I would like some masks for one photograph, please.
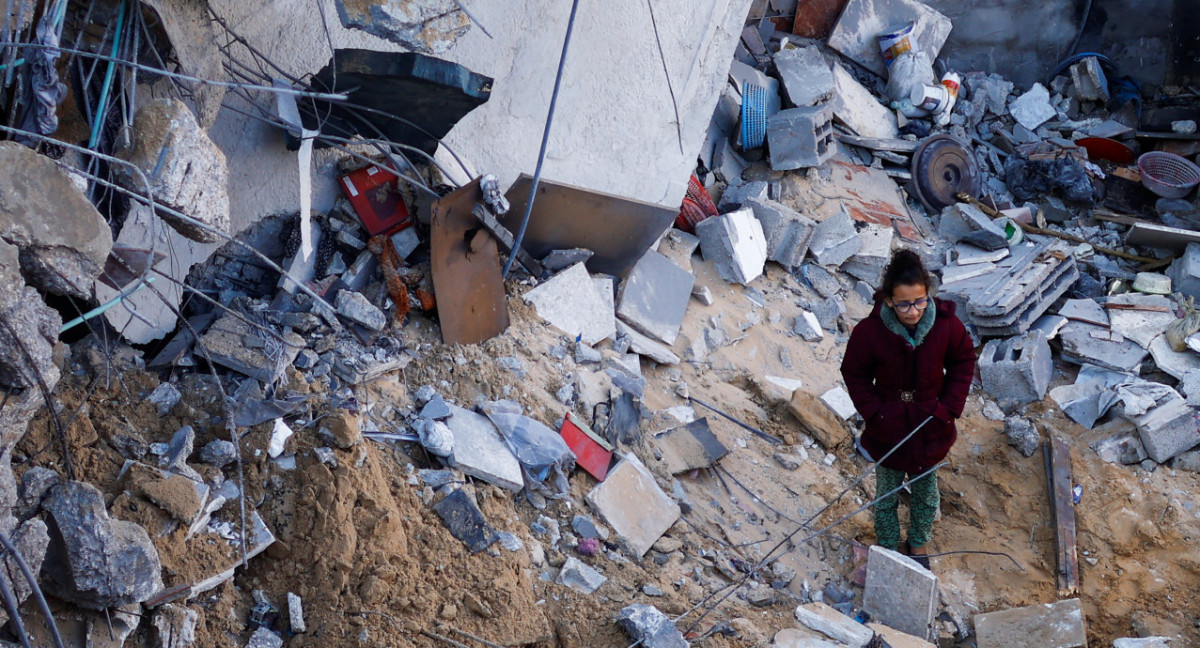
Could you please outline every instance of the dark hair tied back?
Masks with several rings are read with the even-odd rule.
[[[875,295],[876,301],[891,297],[896,286],[905,285],[923,285],[932,296],[933,290],[931,275],[925,267],[919,255],[912,250],[902,249],[894,253],[884,272],[881,286]]]

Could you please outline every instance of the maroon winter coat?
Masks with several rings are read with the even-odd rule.
[[[961,416],[973,377],[976,359],[971,339],[955,312],[955,303],[935,299],[936,313],[933,326],[915,349],[908,340],[889,329],[880,316],[881,304],[877,303],[870,316],[858,324],[851,334],[841,368],[847,389],[866,426],[861,438],[862,447],[876,460],[886,454],[929,415],[935,417],[881,465],[912,474],[919,473],[937,464],[947,455],[957,436],[954,419]],[[902,392],[913,392],[912,401],[902,401]]]

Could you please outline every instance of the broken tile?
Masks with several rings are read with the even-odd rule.
[[[930,635],[938,606],[938,579],[931,571],[921,566],[914,560],[895,551],[878,546],[872,546],[869,551],[866,582],[863,597],[863,607],[874,620],[908,634],[927,639]]]
[[[445,421],[454,438],[453,447],[454,466],[466,474],[509,490],[517,491],[524,487],[520,464],[500,435],[498,430],[487,417],[454,405],[449,405],[451,416]]]
[[[694,276],[681,268],[659,253],[651,250],[647,252],[635,265],[621,285],[617,303],[617,314],[620,319],[645,335],[667,344],[673,344],[677,336],[685,314],[695,280]],[[713,218],[702,222],[707,224]]]
[[[1054,118],[1057,113],[1051,104],[1048,90],[1040,83],[1034,83],[1032,87],[1023,94],[1009,102],[1009,110],[1018,123],[1028,129],[1033,131],[1047,121]]]
[[[859,414],[858,413],[851,399],[849,394],[844,388],[839,386],[832,389],[821,395],[820,400],[832,411],[844,421],[848,421]]]
[[[898,131],[895,113],[880,103],[869,90],[861,85],[842,65],[835,63],[832,67],[835,81],[835,95],[831,102],[835,120],[846,126],[856,134],[863,137],[894,139],[898,138]],[[879,49],[873,46],[877,54]]]
[[[809,247],[809,253],[821,266],[839,266],[862,249],[862,242],[850,216],[843,210],[830,216],[816,226]]]
[[[583,342],[590,346],[615,335],[615,321],[612,310],[604,296],[599,294],[592,279],[583,264],[576,264],[524,294],[524,299],[533,305],[541,318],[572,337],[580,337]]]
[[[456,489],[432,507],[441,518],[453,536],[463,542],[471,553],[478,553],[486,549],[497,540],[497,534],[486,520],[475,501],[465,490]]]
[[[591,490],[586,497],[588,504],[594,508],[614,531],[623,538],[632,552],[639,557],[643,556],[660,536],[677,521],[681,513],[679,506],[658,486],[653,477],[635,456],[631,454],[623,457],[609,473],[607,479]]]
[[[824,603],[816,602],[797,607],[795,614],[798,621],[806,627],[853,648],[865,648],[874,636],[874,632],[868,628]]]
[[[692,470],[711,466],[730,452],[711,431],[706,418],[701,418],[688,424],[668,431],[653,438],[653,445],[661,452],[663,464],[671,474],[678,474]]]
[[[744,207],[736,211],[702,221],[695,229],[701,240],[701,248],[705,259],[712,261],[719,275],[731,283],[747,285],[762,274],[767,257],[767,244],[761,223],[755,218],[750,208]]]
[[[1079,599],[1069,599],[1054,603],[1017,608],[975,615],[974,619],[978,648],[1086,648],[1087,642],[1083,612]]]
[[[1098,303],[1089,299],[1069,299],[1059,310],[1059,314],[1073,321],[1079,321],[1105,327],[1110,325],[1108,312]]]
[[[617,324],[617,331],[618,337],[623,337],[629,340],[629,351],[644,356],[660,364],[667,365],[679,364],[680,359],[669,347],[640,333],[618,319]]]

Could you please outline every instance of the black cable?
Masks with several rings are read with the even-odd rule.
[[[23,557],[17,550],[10,538],[5,533],[0,533],[0,543],[14,558],[20,570],[30,586],[32,592],[44,617],[55,648],[64,648],[64,646],[55,621],[48,604],[40,587],[28,564]]]
[[[511,250],[503,267],[502,278],[506,278],[510,270],[517,253],[520,249],[526,232],[540,179],[548,143],[548,139],[554,115],[569,46],[577,12],[579,0],[573,0],[572,7],[558,67],[553,91],[541,143],[540,150],[525,210]]]

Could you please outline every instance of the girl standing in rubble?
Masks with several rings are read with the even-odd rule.
[[[972,381],[976,360],[971,339],[955,312],[955,303],[934,298],[932,279],[916,252],[899,249],[886,267],[873,312],[855,327],[849,340],[841,370],[848,392],[867,424],[860,440],[862,451],[873,461],[895,451],[877,466],[877,494],[886,493],[944,460],[956,439],[955,419],[961,416]],[[910,521],[905,552],[928,568],[927,546],[940,500],[936,472],[911,483]],[[898,495],[891,495],[876,504],[874,512],[875,541],[884,548],[900,549],[901,531],[897,513]],[[905,443],[900,442],[926,419],[930,419]]]

